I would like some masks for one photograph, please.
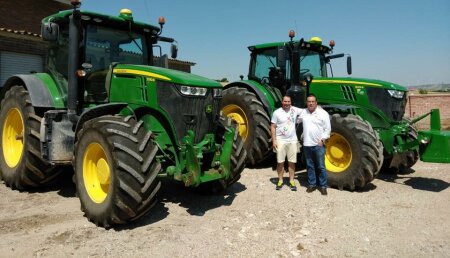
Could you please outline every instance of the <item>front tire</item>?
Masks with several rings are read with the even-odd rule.
[[[41,158],[40,133],[40,125],[42,117],[38,115],[32,105],[28,91],[23,86],[14,86],[7,91],[4,98],[1,103],[0,118],[0,164],[1,174],[6,185],[14,189],[22,190],[26,188],[43,186],[50,182],[58,175],[60,171],[50,164]]]
[[[87,218],[97,225],[107,228],[115,224],[122,224],[136,219],[147,213],[156,200],[156,195],[161,185],[157,176],[161,169],[161,164],[155,159],[158,148],[151,140],[152,133],[144,129],[142,121],[137,122],[131,117],[108,116],[96,118],[86,123],[77,135],[77,140],[75,148],[75,180],[77,191],[81,204],[81,208]]]
[[[240,135],[244,142],[244,147],[247,151],[249,164],[254,165],[266,159],[271,149],[271,144],[270,119],[261,102],[257,98],[255,94],[250,92],[246,88],[232,87],[224,90],[222,95],[221,108],[223,115],[233,120],[238,126],[239,135]]]
[[[345,188],[351,190],[362,188],[374,179],[381,167],[383,159],[383,154],[382,145],[377,134],[368,122],[364,121],[358,116],[352,115],[342,116],[338,113],[331,116],[331,126],[332,130],[330,138],[327,142],[326,147],[325,163],[328,174],[328,184],[341,190]]]

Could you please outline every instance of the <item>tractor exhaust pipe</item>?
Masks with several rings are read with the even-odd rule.
[[[300,78],[300,50],[301,46],[304,41],[303,38],[297,43],[293,42],[291,37],[290,47],[291,53],[291,80],[290,87],[287,91],[287,95],[291,97],[292,105],[301,108],[305,107],[306,103],[307,87],[301,85]]]
[[[79,61],[80,51],[79,47],[80,37],[80,28],[81,12],[77,9],[80,5],[80,1],[70,1],[74,7],[72,15],[70,15],[69,20],[69,43],[68,66],[68,87],[67,108],[67,112],[69,120],[73,123],[77,123],[78,119],[77,113],[79,84],[79,80],[76,72],[79,66]]]

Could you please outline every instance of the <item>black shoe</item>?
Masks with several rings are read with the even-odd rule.
[[[325,188],[320,188],[319,190],[322,195],[327,195],[327,189]]]
[[[310,186],[308,188],[307,186],[306,192],[309,193],[310,193],[316,190],[316,187]]]

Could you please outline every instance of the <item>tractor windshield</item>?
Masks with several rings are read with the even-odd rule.
[[[317,52],[308,50],[301,50],[300,53],[300,75],[301,77],[305,75],[306,73],[310,73],[313,77],[327,77],[327,72],[325,60],[324,61],[323,55]]]
[[[314,77],[327,77],[327,73],[326,64],[323,55],[317,52],[309,50],[300,50],[300,79],[302,80],[306,74],[310,74]],[[287,57],[286,64],[287,70],[286,68],[287,79],[290,79],[291,69],[293,63],[291,59]]]
[[[269,79],[269,73],[273,68],[277,68],[277,49],[273,48],[266,49],[260,50],[253,56],[251,65],[250,70],[250,77],[261,80]],[[324,56],[320,53],[315,51],[309,50],[300,50],[300,61],[300,78],[302,79],[304,75],[308,73],[315,77],[327,77],[327,73],[326,64]],[[286,69],[284,72],[286,76],[286,80],[290,80],[291,74],[292,60],[287,56],[285,65]]]
[[[117,62],[130,64],[147,65],[148,61],[146,42],[144,35],[126,31],[121,31],[116,29],[91,25],[87,25],[86,39],[85,62],[92,64],[92,70],[93,72],[107,69],[112,62]]]

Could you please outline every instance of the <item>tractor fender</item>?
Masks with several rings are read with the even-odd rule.
[[[31,99],[32,105],[35,107],[51,108],[55,107],[54,101],[50,92],[47,85],[39,78],[34,74],[27,75],[15,75],[11,77],[6,81],[1,90],[0,94],[0,98],[3,99],[7,91],[12,87],[16,85],[20,85],[25,87],[29,94]]]
[[[75,130],[75,142],[77,135],[78,131],[82,128],[84,123],[94,118],[106,115],[113,115],[118,113],[123,109],[129,105],[126,103],[107,103],[109,104],[104,104],[96,106],[87,110],[81,114],[77,123]]]
[[[252,93],[256,94],[257,98],[262,102],[263,106],[269,115],[273,113],[274,109],[273,105],[271,105],[268,99],[268,98],[272,98],[273,102],[275,101],[273,96],[269,92],[262,88],[258,83],[251,81],[237,81],[239,82],[235,82],[225,85],[224,89],[235,87],[245,88],[252,92]]]

